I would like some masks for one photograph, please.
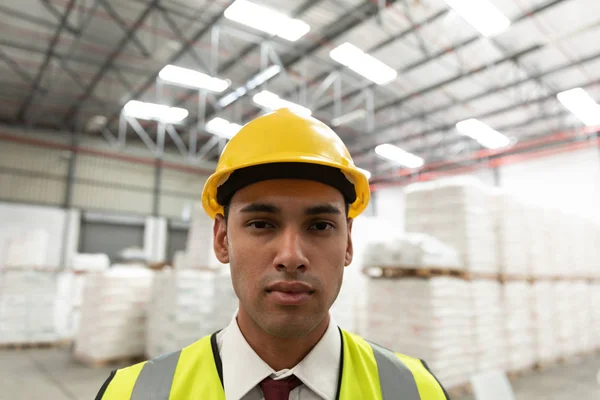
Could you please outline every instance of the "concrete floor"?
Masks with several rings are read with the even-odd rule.
[[[35,349],[33,350],[10,351],[0,350],[0,399],[38,400],[42,399],[55,400],[92,400],[104,381],[109,375],[111,368],[90,369],[72,361],[68,351],[64,349]],[[600,356],[596,355],[567,365],[550,368],[542,372],[528,374],[513,382],[513,386],[517,400],[600,400],[600,384],[597,380],[597,374],[600,369]],[[465,397],[457,400],[471,400],[473,397]]]

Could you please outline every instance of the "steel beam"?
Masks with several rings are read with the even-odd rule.
[[[193,44],[208,32],[214,24],[215,24],[222,18],[224,10],[216,16],[213,17],[208,25],[204,26],[195,32],[189,40],[185,42],[181,48],[165,63],[167,64],[173,64],[183,56],[191,48]],[[108,119],[107,125],[110,125],[119,115],[123,107],[129,100],[136,99],[148,90],[155,82],[162,67],[149,76],[146,80],[134,93],[131,93],[125,101],[120,103],[117,111],[111,116]],[[233,0],[229,0],[227,6],[235,1]],[[195,150],[190,145],[190,151]]]
[[[22,69],[18,63],[11,58],[0,48],[0,60],[2,60],[26,83],[32,85],[34,81],[34,78],[28,74],[25,70]],[[39,88],[42,93],[48,91],[44,88]]]
[[[17,120],[25,121],[25,117],[28,110],[36,95],[40,88],[43,77],[53,55],[54,49],[67,22],[68,18],[72,11],[76,0],[70,0],[67,6],[66,10],[63,14],[58,27],[56,29],[45,54],[43,62],[38,71],[35,78],[32,89],[19,109],[17,116]]]
[[[128,30],[127,24],[123,21],[119,15],[107,0],[99,0],[102,6],[119,27],[127,34]],[[137,47],[141,54],[145,57],[150,57],[151,54],[144,44],[133,34],[132,34],[130,39],[133,44]]]
[[[183,141],[175,129],[172,124],[168,124],[167,123],[166,128],[167,133],[171,139],[175,144],[177,148],[183,157],[187,157],[188,155],[188,151]]]
[[[405,74],[418,67],[442,57],[450,52],[464,48],[473,43],[481,39],[481,35],[477,34],[456,45],[451,46],[438,51],[420,60],[402,68],[398,71],[400,75]],[[566,0],[552,0],[545,3],[523,13],[516,17],[512,22],[514,24],[524,20],[536,14],[546,10]],[[421,90],[412,94],[401,99],[403,101],[397,100],[393,101],[383,106],[376,108],[375,113],[379,112],[390,107],[396,106],[406,99],[412,97],[418,93],[421,94]],[[432,22],[447,14],[448,10],[441,12],[431,17],[419,26],[419,27]],[[448,84],[475,72],[471,71],[460,74],[452,80],[444,81]],[[361,89],[357,89],[344,95],[345,99],[359,94]],[[413,29],[411,28],[399,34],[395,40],[412,33]],[[329,108],[333,103],[332,101],[321,106],[320,109]],[[536,50],[535,46],[528,49],[531,51]],[[373,87],[377,85],[372,83],[368,86]],[[511,61],[511,58],[505,58],[505,61]],[[485,67],[477,70],[482,71],[488,67]],[[376,50],[375,47],[368,52]],[[437,84],[433,89],[438,89]],[[523,52],[523,56],[529,52]]]
[[[177,25],[171,18],[166,11],[162,10],[161,15],[179,42],[183,46],[185,46],[187,42],[184,35],[178,27]],[[199,56],[194,48],[190,46],[188,50],[188,53],[195,62],[199,68],[205,70],[203,71],[208,72],[209,70],[208,63],[207,65],[200,55]]]
[[[49,0],[41,0],[41,2],[50,13],[61,23],[63,14],[58,10],[55,7]],[[80,31],[76,28],[73,28],[66,20],[64,29],[74,35],[79,35]]]
[[[144,129],[135,118],[125,116],[125,119],[138,135],[147,146],[151,152],[156,152],[157,150],[156,144],[154,142]]]
[[[47,50],[43,48],[29,44],[8,41],[3,38],[0,38],[0,46],[3,46],[37,54],[45,54]],[[57,58],[96,67],[101,66],[101,64],[94,60],[79,56],[74,55],[70,57],[66,57],[66,55],[55,50],[54,55]],[[120,65],[119,67],[121,70],[146,76],[149,72],[132,65]]]
[[[379,127],[375,134],[379,133],[395,126],[402,125],[427,114],[433,114],[445,111],[457,105],[464,105],[481,99],[486,97],[518,86],[534,79],[540,79],[546,76],[585,64],[594,61],[600,60],[600,52],[594,54],[574,62],[569,62],[542,72],[497,88],[492,90],[483,92],[469,97],[458,102],[453,103],[448,106],[444,105],[430,110],[426,112],[411,116]],[[370,145],[359,149],[351,150],[358,155],[374,146]],[[501,110],[486,114],[489,116],[501,113],[507,111],[506,107]],[[409,140],[423,134],[428,134],[427,131],[410,136]],[[518,108],[518,105],[513,105],[507,109]],[[392,143],[397,143],[404,140],[400,139]],[[440,129],[444,129],[442,126]]]
[[[66,123],[72,122],[83,105],[93,92],[110,67],[112,66],[115,60],[130,40],[134,34],[150,14],[156,5],[161,0],[152,0],[130,28],[114,50],[111,53],[103,65],[93,78],[91,82],[87,87],[81,99],[78,100],[68,111],[64,121]]]

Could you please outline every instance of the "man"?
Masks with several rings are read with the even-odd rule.
[[[351,232],[353,219],[367,207],[370,197],[368,180],[354,165],[349,153],[340,138],[324,124],[312,118],[304,118],[284,109],[260,117],[244,126],[229,143],[220,157],[216,171],[206,182],[202,196],[203,209],[214,219],[214,251],[221,262],[230,264],[233,286],[239,301],[239,310],[228,327],[200,340],[178,352],[120,370],[110,376],[96,398],[105,400],[182,399],[274,400],[293,399],[309,400],[324,399],[441,400],[449,397],[423,361],[392,352],[337,327],[328,313],[339,292],[345,267],[351,263],[353,254]]]

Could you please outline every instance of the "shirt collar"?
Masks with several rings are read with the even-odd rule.
[[[299,378],[307,387],[324,399],[335,399],[338,385],[338,377],[340,364],[342,343],[339,331],[332,317],[324,335],[307,356],[298,364],[290,370],[275,371],[258,356],[250,346],[242,334],[237,323],[237,312],[230,324],[221,333],[218,338],[220,354],[223,362],[223,375],[225,395],[227,399],[237,400],[241,399],[264,379],[270,376],[274,378],[287,376],[293,374]]]

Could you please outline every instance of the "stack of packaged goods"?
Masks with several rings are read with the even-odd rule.
[[[551,214],[549,210],[531,205],[526,205],[526,216],[524,223],[528,228],[530,234],[529,239],[529,248],[527,252],[528,263],[532,275],[536,277],[548,277],[554,275],[553,267],[554,263],[550,254],[547,250],[553,238],[553,227],[548,227],[551,218]]]
[[[574,342],[575,337],[581,333],[576,329],[574,313],[577,312],[576,308],[578,305],[575,298],[571,297],[573,294],[573,286],[572,282],[564,281],[559,281],[554,283],[554,295],[557,300],[555,304],[556,308],[555,318],[557,323],[555,327],[557,338],[555,345],[559,351],[561,357],[567,358],[575,353],[578,346]]]
[[[191,219],[187,241],[186,250],[184,259],[177,267],[184,268],[221,268],[222,264],[216,259],[213,248],[213,220],[207,216],[200,202],[194,202],[192,209]]]
[[[534,339],[534,325],[533,327],[530,293],[531,293],[530,286],[527,282],[521,281],[516,281],[512,282],[508,282],[502,285],[504,310],[505,330],[508,357],[507,364],[507,370],[521,370],[529,368],[533,366],[535,362]]]
[[[66,309],[65,303],[67,299],[63,284],[64,274],[53,272],[30,270],[8,270],[0,272],[0,333],[0,344],[52,343],[61,339],[61,325]]]
[[[590,308],[591,286],[588,282],[582,280],[578,281],[570,281],[570,299],[574,305],[572,312],[572,322],[574,326],[574,332],[576,332],[572,338],[573,347],[571,355],[582,353],[588,353],[594,349],[594,336],[598,336],[598,331],[594,331],[589,328],[593,322]]]
[[[574,260],[571,259],[574,242],[572,235],[574,230],[572,227],[574,224],[571,218],[561,211],[557,209],[550,210],[550,220],[546,228],[552,229],[552,232],[548,232],[549,239],[546,248],[552,248],[550,263],[554,276],[563,278],[566,277],[573,277],[575,272],[574,267]]]
[[[358,315],[361,322],[360,334],[369,339],[395,351],[426,360],[429,366],[445,386],[449,388],[466,383],[473,372],[475,365],[473,351],[472,319],[473,315],[469,292],[469,282],[449,277],[438,277],[429,279],[410,278],[402,279],[372,278],[367,280],[364,307],[358,308]]]
[[[560,300],[556,297],[555,288],[555,283],[550,281],[537,281],[531,286],[532,296],[531,295],[534,326],[534,336],[536,357],[536,363],[543,364],[552,363],[560,357],[561,353],[560,348],[556,345],[558,337],[557,333],[559,321],[556,315],[556,302]]]
[[[193,343],[204,336],[209,335],[227,326],[234,315],[238,302],[232,286],[228,269],[222,268],[218,270],[164,270],[158,273],[153,286],[147,323],[148,334],[146,348],[146,355],[151,358],[175,351]]]
[[[70,267],[67,273],[69,296],[65,334],[65,337],[72,338],[76,337],[79,329],[81,316],[81,308],[86,277],[87,273],[106,271],[110,266],[110,258],[105,254],[88,254],[78,253],[71,256]]]
[[[41,229],[34,229],[14,234],[6,239],[2,253],[4,253],[0,262],[0,270],[4,268],[13,270],[18,269],[29,270],[34,268],[40,270],[53,270],[57,266],[52,266],[48,264],[48,251],[49,235],[48,231]]]
[[[506,353],[506,344],[504,324],[504,316],[502,304],[502,290],[500,282],[489,280],[475,280],[470,283],[470,289],[472,297],[471,302],[474,311],[473,322],[473,328],[476,372],[492,370],[505,370],[507,362]]]
[[[591,324],[589,328],[588,328],[590,332],[600,332],[600,282],[596,281],[590,285],[590,293],[589,304],[588,309],[590,309],[591,319]],[[597,350],[600,349],[600,334],[596,334],[592,336],[592,344],[593,348]]]
[[[76,335],[75,354],[76,358],[89,364],[131,357],[143,356],[145,349],[145,324],[150,297],[154,272],[143,268],[119,266],[114,266],[105,272],[89,274],[86,279],[81,308],[81,317],[79,330]]]
[[[497,191],[494,195],[495,201],[496,229],[498,249],[498,266],[501,273],[508,275],[526,277],[531,273],[528,255],[531,234],[526,220],[526,207],[514,197],[507,193]]]
[[[493,228],[494,224],[493,207],[490,201],[489,189],[476,179],[469,177],[459,177],[411,185],[405,190],[406,198],[406,230],[410,232],[416,232],[428,234],[457,250],[461,258],[460,266],[469,271],[488,273],[497,273],[496,236]]]

